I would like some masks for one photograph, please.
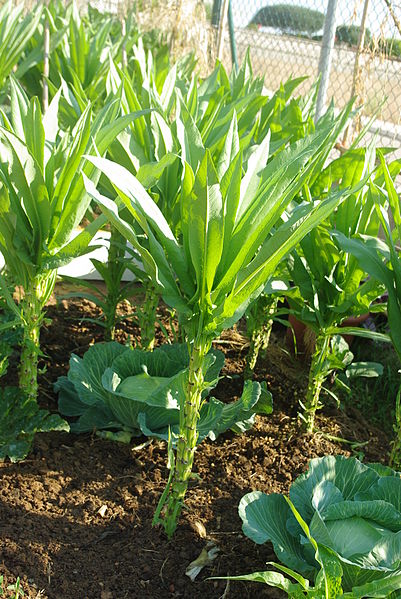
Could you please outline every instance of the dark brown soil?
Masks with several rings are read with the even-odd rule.
[[[302,397],[306,375],[305,367],[293,359],[281,346],[279,334],[274,339],[266,358],[258,364],[256,379],[266,380],[275,402],[274,415],[258,419],[254,429],[239,437],[231,433],[219,437],[217,442],[204,442],[197,452],[194,470],[199,477],[192,482],[187,497],[187,506],[173,540],[168,543],[162,531],[151,526],[152,515],[167,479],[165,443],[154,441],[144,447],[127,446],[100,439],[93,435],[52,434],[38,435],[29,458],[20,464],[0,463],[0,572],[6,597],[15,596],[6,588],[20,577],[25,596],[55,599],[174,599],[230,599],[252,597],[283,597],[277,590],[250,583],[205,580],[211,576],[226,576],[266,569],[265,562],[276,560],[270,545],[256,546],[241,533],[241,522],[237,513],[238,502],[246,492],[257,489],[267,492],[287,492],[292,480],[305,470],[309,459],[329,453],[351,455],[350,445],[332,442],[326,435],[367,442],[363,449],[367,461],[386,461],[389,447],[387,438],[355,412],[348,414],[329,406],[318,418],[319,433],[313,437],[301,435],[296,417],[298,398]],[[54,412],[57,406],[52,386],[57,377],[66,373],[71,351],[82,355],[90,345],[102,339],[103,331],[97,324],[82,319],[97,317],[97,309],[89,301],[65,301],[49,307],[48,315],[51,320],[42,333],[45,372],[40,375],[40,404]],[[246,351],[244,336],[232,330],[217,344],[226,354],[225,378],[220,383],[214,395],[229,401],[240,394]],[[184,574],[188,565],[209,543],[219,548],[218,557],[192,581]],[[129,321],[119,326],[118,341],[137,335],[137,328]],[[11,367],[5,385],[16,381],[16,369]]]

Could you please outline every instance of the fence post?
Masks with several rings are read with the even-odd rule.
[[[219,25],[220,20],[221,8],[222,0],[214,0],[213,3],[212,14],[211,21],[212,25],[216,27],[216,29]]]
[[[336,28],[336,15],[338,0],[328,0],[328,6],[324,24],[324,28],[322,40],[322,44],[319,61],[318,71],[320,75],[320,82],[318,94],[315,118],[315,122],[317,122],[324,112],[331,67]]]
[[[227,16],[229,3],[229,0],[223,0],[222,13],[221,11],[219,26],[218,31],[217,54],[217,58],[220,62],[223,56],[224,38],[227,20]]]
[[[238,71],[238,62],[236,45],[235,36],[233,16],[232,5],[232,0],[229,0],[228,13],[228,20],[230,39],[230,45],[231,51],[232,63],[236,71]]]

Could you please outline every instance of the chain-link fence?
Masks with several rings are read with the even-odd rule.
[[[228,27],[223,28],[222,58],[229,69],[234,55],[240,63],[249,47],[254,71],[264,76],[266,89],[273,90],[290,77],[308,77],[297,89],[298,94],[306,92],[317,79],[319,71],[324,84],[325,75],[329,75],[327,85],[321,85],[325,92],[324,99],[326,103],[333,97],[337,107],[341,109],[354,95],[363,107],[361,113],[365,120],[376,114],[375,128],[380,131],[380,143],[394,146],[394,141],[401,141],[401,0],[77,0],[82,7],[89,3],[103,11],[118,14],[121,18],[134,9],[141,29],[159,28],[172,36],[183,52],[195,50],[202,73],[210,72],[219,49],[218,31],[228,18]]]
[[[391,141],[401,136],[401,5],[391,0],[268,0],[232,0],[229,15],[234,33],[235,49],[240,62],[249,46],[255,72],[264,75],[267,89],[276,89],[280,83],[291,77],[309,76],[298,91],[306,91],[316,79],[320,70],[323,79],[326,68],[330,69],[326,99],[334,98],[336,106],[342,107],[354,94],[363,105],[362,114],[367,118],[379,111],[377,116],[382,142]],[[213,0],[212,18],[216,27],[228,4],[225,0]],[[230,46],[226,42],[223,57],[225,61],[230,61]]]

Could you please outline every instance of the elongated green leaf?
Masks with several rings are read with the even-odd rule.
[[[233,118],[225,139],[223,149],[219,157],[216,169],[220,182],[224,175],[230,167],[230,165],[239,152],[240,146],[238,131],[237,115],[234,110]]]
[[[138,221],[149,237],[150,243],[152,240],[152,236],[149,226],[150,225],[155,232],[157,239],[166,252],[184,288],[188,289],[189,293],[193,292],[193,284],[187,273],[188,266],[184,255],[161,211],[136,178],[124,168],[106,159],[88,157],[88,160],[92,163],[109,178],[124,203]]]
[[[82,158],[88,142],[90,133],[90,127],[91,109],[89,105],[80,118],[76,126],[76,133],[70,148],[64,165],[59,177],[54,191],[52,228],[54,232],[53,237],[54,241],[50,246],[57,244],[55,240],[59,238],[59,231],[65,231],[65,220],[61,218],[63,211],[63,207],[72,182]],[[59,239],[58,244],[64,244]]]
[[[331,335],[353,335],[372,340],[379,342],[390,343],[391,339],[388,334],[381,333],[360,327],[342,327],[329,327],[326,332]]]
[[[303,590],[308,588],[308,586],[300,587],[292,582],[281,574],[273,571],[259,571],[261,572],[256,572],[246,575],[223,577],[211,577],[210,580],[227,580],[253,582],[257,582],[265,584],[272,587],[278,588],[286,592],[290,598],[305,597]],[[303,579],[307,586],[309,581]],[[277,567],[277,564],[271,564],[273,565]]]
[[[98,230],[106,224],[107,220],[105,216],[101,215],[91,223],[58,252],[54,256],[50,257],[44,262],[43,267],[50,270],[57,269],[71,262],[73,259],[93,251],[98,246],[90,246],[89,244]]]
[[[181,310],[188,311],[183,302],[180,302],[180,295],[170,268],[163,257],[158,251],[159,260],[155,259],[148,250],[139,241],[136,233],[133,227],[120,218],[116,204],[107,198],[98,193],[93,183],[84,176],[85,186],[87,191],[91,197],[97,201],[107,218],[116,228],[132,245],[135,250],[137,250],[142,259],[145,268],[148,274],[152,277],[152,281],[161,288],[162,293],[167,294],[170,298],[174,298],[174,302],[179,305]]]
[[[204,155],[204,148],[201,135],[188,110],[183,102],[180,96],[177,102],[176,124],[177,136],[181,147],[182,155],[182,160],[188,163],[195,173]]]
[[[256,194],[258,188],[261,181],[261,177],[262,171],[266,164],[269,157],[270,133],[268,133],[260,145],[254,147],[248,161],[248,167],[246,173],[241,182],[240,200],[236,217],[236,222],[239,222],[249,207]]]
[[[44,171],[44,157],[45,133],[42,121],[42,114],[38,98],[33,98],[30,103],[27,115],[27,124],[25,128],[25,136],[26,144],[34,158],[35,158],[43,174]]]
[[[361,586],[353,587],[352,591],[343,595],[344,599],[363,599],[365,598],[386,599],[390,597],[392,592],[397,591],[401,588],[401,572],[397,572],[381,579],[369,582]]]
[[[23,200],[24,209],[29,220],[35,236],[35,244],[34,251],[38,260],[42,247],[42,242],[47,238],[50,221],[50,205],[46,187],[39,165],[23,143],[15,135],[4,128],[0,126],[0,137],[7,143],[8,165],[2,166],[8,170],[8,178],[15,187],[17,191],[19,203]]]
[[[209,303],[215,274],[222,254],[224,229],[223,216],[223,203],[218,180],[209,152],[207,150],[205,156],[200,165],[196,175],[193,190],[193,198],[189,212],[190,225],[188,239],[192,262],[195,268],[200,299],[201,303]]]
[[[10,99],[11,107],[11,120],[14,132],[21,140],[25,140],[25,129],[27,122],[27,118],[29,107],[29,101],[27,96],[19,82],[12,76],[10,80],[11,95]]]
[[[54,143],[56,139],[57,133],[59,129],[58,117],[59,105],[61,93],[61,87],[54,96],[48,107],[48,108],[44,115],[42,120],[45,136],[46,141]]]

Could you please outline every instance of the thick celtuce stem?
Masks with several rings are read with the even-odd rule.
[[[21,390],[25,392],[27,398],[36,401],[38,392],[37,374],[38,370],[38,360],[40,352],[40,330],[44,315],[43,310],[44,304],[54,288],[55,278],[55,273],[51,273],[48,277],[37,278],[32,280],[30,285],[25,289],[25,293],[22,305],[22,313],[24,320],[24,328],[20,363],[19,378],[19,383]]]
[[[141,348],[146,351],[151,351],[154,349],[155,339],[155,328],[156,312],[159,301],[159,296],[155,288],[152,284],[148,284],[146,288],[145,300],[140,310],[139,316],[139,320],[141,332]]]
[[[263,333],[259,330],[253,332],[250,341],[250,345],[247,357],[247,361],[246,366],[244,372],[244,379],[248,380],[252,378],[257,361],[261,347],[262,349],[263,342]]]
[[[169,538],[174,534],[182,507],[193,465],[195,451],[198,437],[197,426],[204,385],[204,359],[209,348],[201,344],[193,345],[190,357],[188,379],[185,401],[180,417],[180,434],[177,444],[175,465],[163,523],[167,534]]]
[[[400,387],[397,396],[396,400],[395,419],[394,429],[395,437],[392,443],[392,447],[389,462],[390,466],[398,470],[400,469],[401,465],[401,385]]]
[[[113,341],[115,338],[115,329],[117,318],[117,308],[120,297],[120,290],[122,274],[121,260],[124,256],[124,250],[120,250],[125,240],[122,235],[113,227],[111,227],[110,244],[108,254],[108,263],[109,277],[106,282],[107,288],[107,293],[105,313],[105,341]]]
[[[263,304],[258,311],[258,313],[255,317],[255,322],[252,332],[251,330],[250,345],[247,357],[247,362],[244,373],[244,378],[247,380],[252,378],[260,351],[266,350],[269,344],[273,323],[273,316],[277,310],[278,298],[268,298],[271,300],[267,302],[263,297]],[[256,300],[257,305],[259,300]]]
[[[310,368],[308,386],[304,405],[302,406],[304,411],[301,417],[304,422],[304,427],[307,433],[311,433],[314,431],[315,417],[316,412],[320,405],[319,399],[323,383],[325,379],[324,369],[324,365],[330,346],[330,336],[322,333],[316,336],[315,348]]]

